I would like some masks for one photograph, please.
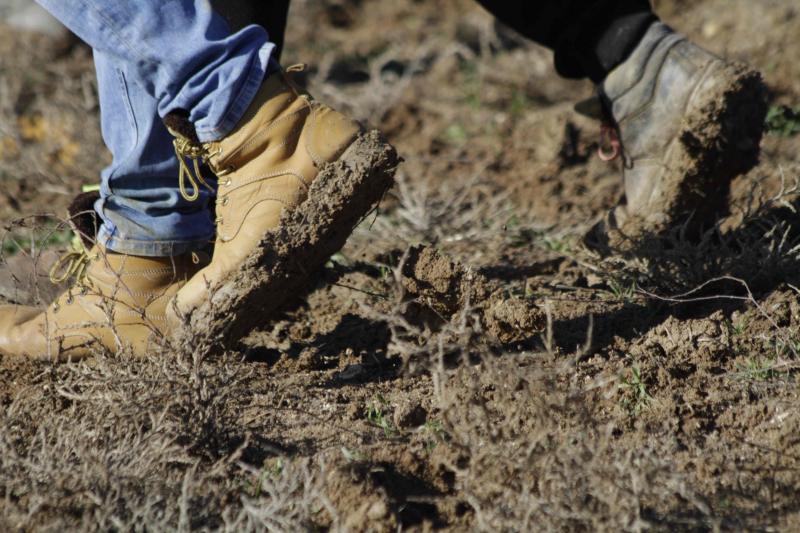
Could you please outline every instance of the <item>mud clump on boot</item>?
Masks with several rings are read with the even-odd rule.
[[[403,265],[401,281],[404,289],[421,307],[416,309],[417,319],[431,322],[430,315],[441,320],[450,320],[462,310],[471,308],[479,317],[483,327],[494,340],[504,343],[520,341],[542,330],[547,320],[541,309],[530,301],[505,295],[503,290],[494,288],[486,277],[458,263],[431,247],[419,246],[410,250]]]
[[[266,234],[259,245],[238,271],[232,273],[217,286],[204,304],[183,318],[183,325],[173,333],[177,341],[189,341],[201,335],[211,349],[228,346],[246,336],[255,326],[267,323],[287,299],[302,290],[330,256],[340,250],[355,227],[381,199],[393,183],[394,171],[400,160],[395,150],[375,131],[360,136],[340,159],[324,166],[310,188],[307,200],[292,210],[284,210],[278,227]]]

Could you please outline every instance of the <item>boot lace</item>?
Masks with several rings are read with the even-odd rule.
[[[199,198],[201,185],[213,192],[214,190],[205,179],[200,168],[201,163],[207,162],[209,155],[204,146],[193,143],[185,138],[177,138],[173,141],[176,157],[179,164],[179,188],[181,196],[186,200],[192,202]],[[191,185],[192,193],[187,188],[187,181]],[[187,160],[192,162],[192,168],[187,164]]]
[[[49,273],[50,280],[55,284],[59,284],[64,282],[71,278],[75,278],[77,285],[85,285],[87,281],[88,267],[91,261],[91,257],[85,247],[81,244],[75,245],[55,262]]]
[[[600,135],[597,152],[600,159],[606,162],[614,161],[624,155],[624,153],[619,128],[615,121],[611,112],[603,101],[599,96],[594,96],[575,104],[575,111],[579,114],[589,118],[600,122]]]
[[[82,244],[73,244],[73,247],[59,258],[50,270],[49,276],[51,281],[55,284],[59,284],[64,282],[71,278],[75,279],[74,283],[68,287],[64,298],[59,298],[52,304],[54,312],[59,312],[61,308],[62,303],[69,305],[73,304],[76,292],[77,294],[86,295],[92,288],[91,282],[88,273],[88,268],[93,258]]]
[[[598,148],[598,157],[605,162],[610,162],[619,158],[622,153],[622,146],[617,126],[609,121],[605,120],[601,123],[600,140]]]

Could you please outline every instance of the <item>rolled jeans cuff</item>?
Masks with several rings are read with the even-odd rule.
[[[280,68],[273,58],[275,47],[274,43],[268,42],[260,48],[255,61],[253,61],[238,93],[232,99],[232,103],[223,117],[214,124],[207,124],[206,119],[202,119],[195,124],[196,132],[199,140],[204,143],[217,141],[229,134],[239,122],[244,115],[260,89],[265,78],[275,70]]]

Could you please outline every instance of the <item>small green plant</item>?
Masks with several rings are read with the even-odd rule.
[[[621,380],[622,386],[625,391],[622,401],[623,406],[631,416],[637,416],[648,406],[652,399],[642,378],[640,369],[638,365],[634,364],[629,372],[629,376],[623,376]]]
[[[777,337],[772,342],[776,357],[780,357],[797,358],[800,354],[800,340],[793,336],[787,338]]]
[[[744,364],[737,364],[737,376],[740,381],[751,382],[757,382],[770,381],[778,378],[785,373],[776,369],[776,359],[765,357],[751,357],[746,360]]]
[[[532,102],[525,92],[519,90],[515,90],[510,101],[508,109],[509,114],[515,117],[519,117],[527,110],[532,107]]]
[[[766,128],[768,133],[783,137],[791,137],[800,133],[800,106],[792,108],[782,105],[774,105],[769,110],[766,119]]]
[[[539,234],[532,228],[524,226],[518,215],[512,214],[503,225],[503,231],[506,232],[506,239],[510,246],[514,248],[520,248],[532,245]]]
[[[629,303],[635,299],[637,288],[636,282],[632,282],[628,285],[625,285],[615,280],[611,280],[609,283],[609,290],[615,299],[621,302]]]
[[[550,251],[558,253],[564,253],[569,251],[570,249],[569,243],[563,239],[557,237],[547,236],[543,236],[541,240],[542,244],[544,248]]]
[[[468,61],[462,64],[461,70],[464,78],[463,93],[463,100],[466,105],[473,110],[479,110],[482,105],[482,94],[483,84],[477,62],[473,61]]]
[[[744,318],[737,323],[735,323],[729,319],[725,319],[725,326],[729,333],[733,337],[742,337],[746,333],[749,322],[746,317]]]
[[[337,252],[337,253],[331,256],[328,262],[344,265],[348,264],[348,260],[346,256],[340,252]]]
[[[383,430],[385,436],[388,437],[397,433],[397,431],[388,415],[389,404],[382,395],[378,394],[367,406],[365,413],[367,420],[370,424]]]
[[[248,491],[247,491],[251,496],[256,498],[260,496],[263,484],[268,479],[277,479],[282,475],[284,467],[284,463],[282,458],[275,458],[265,462],[257,477],[252,481]]]
[[[508,240],[511,247],[516,248],[522,248],[531,245],[536,238],[537,234],[535,231],[529,228],[515,228],[513,232],[509,235]]]
[[[505,230],[509,232],[507,239],[510,246],[514,248],[522,248],[527,246],[538,245],[545,250],[557,253],[566,253],[570,251],[570,245],[568,241],[562,238],[548,234],[543,231],[521,225],[515,214],[505,223]]]
[[[62,226],[52,226],[48,225],[36,230],[33,232],[29,231],[24,233],[20,230],[15,230],[5,234],[2,241],[2,253],[6,256],[11,256],[24,251],[29,253],[34,249],[38,251],[52,247],[63,246],[69,244],[73,238],[73,234],[71,230]]]
[[[456,146],[460,146],[466,143],[468,139],[468,135],[464,127],[461,124],[455,123],[447,127],[444,132],[444,137],[447,143]]]
[[[386,280],[390,279],[392,274],[392,269],[389,265],[382,264],[378,266],[380,279],[385,281]]]
[[[434,450],[439,443],[446,442],[448,436],[443,427],[442,422],[435,420],[428,420],[422,427],[421,429],[426,435],[425,445],[426,451],[430,452]]]

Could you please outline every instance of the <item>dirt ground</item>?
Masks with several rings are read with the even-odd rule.
[[[573,103],[592,94],[591,85],[555,77],[549,52],[519,39],[468,0],[329,0],[295,2],[283,63],[308,62],[308,85],[314,94],[383,130],[404,158],[393,191],[321,273],[315,286],[249,336],[239,350],[211,357],[192,343],[154,351],[150,361],[133,361],[124,350],[72,366],[0,360],[0,528],[4,530],[85,530],[584,531],[800,531],[800,218],[797,213],[800,172],[800,119],[781,108],[800,108],[800,8],[794,0],[659,0],[655,7],[665,20],[718,54],[748,62],[762,71],[771,92],[772,119],[759,166],[734,182],[731,214],[699,242],[686,240],[679,231],[659,244],[602,257],[582,247],[581,236],[622,194],[618,167],[594,157],[600,126],[573,113]],[[0,214],[5,226],[0,292],[6,301],[41,304],[54,294],[43,268],[70,237],[57,221],[81,184],[94,182],[109,157],[102,145],[90,51],[80,46],[60,51],[41,39],[0,31]]]

